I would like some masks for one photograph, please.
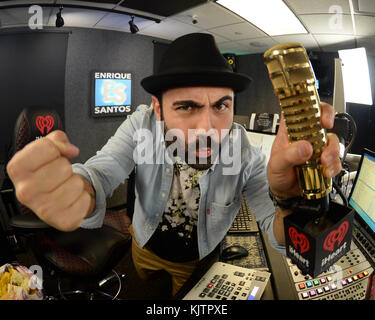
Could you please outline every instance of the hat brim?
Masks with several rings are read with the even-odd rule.
[[[197,73],[169,74],[155,75],[144,78],[141,82],[141,84],[146,91],[151,94],[156,94],[162,91],[169,89],[180,87],[205,86],[215,86],[232,88],[236,92],[240,92],[246,89],[250,84],[252,80],[249,76],[240,73],[226,72],[219,72],[211,71],[213,72]]]

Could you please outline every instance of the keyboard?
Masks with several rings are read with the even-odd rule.
[[[255,232],[259,232],[258,226],[255,217],[251,211],[244,197],[242,197],[242,200],[241,207],[235,219],[232,224],[231,228],[229,229],[228,233],[242,233]]]
[[[189,292],[183,299],[186,300],[260,300],[268,282],[271,274],[268,272],[244,268],[221,262],[216,262],[211,267],[199,281]]]

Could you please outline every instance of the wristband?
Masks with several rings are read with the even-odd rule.
[[[303,201],[303,197],[301,196],[291,198],[287,199],[281,199],[274,195],[269,186],[269,196],[273,203],[275,207],[278,207],[284,210],[289,209],[295,208],[299,202]]]

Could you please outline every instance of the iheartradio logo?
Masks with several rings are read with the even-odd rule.
[[[47,134],[51,131],[54,125],[54,119],[52,116],[48,115],[44,117],[42,116],[40,116],[36,117],[36,121],[35,122],[36,126],[41,133],[42,135]],[[44,129],[46,129],[46,133],[44,133]]]
[[[298,232],[294,227],[290,227],[288,231],[290,239],[291,240],[294,247],[296,249],[298,249],[298,246],[301,254],[310,250],[310,244],[308,238],[302,233],[298,233]]]
[[[326,250],[332,252],[334,249],[336,242],[338,248],[345,237],[345,236],[349,228],[349,223],[345,220],[339,227],[337,230],[334,230],[329,233],[324,242],[323,247]]]

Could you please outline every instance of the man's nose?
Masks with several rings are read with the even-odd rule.
[[[211,129],[213,128],[213,122],[212,115],[209,109],[207,108],[208,109],[205,108],[198,116],[196,120],[197,120],[195,128],[198,130],[204,130],[207,132]]]

